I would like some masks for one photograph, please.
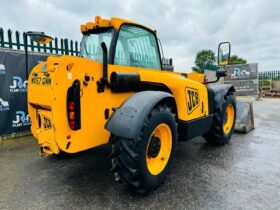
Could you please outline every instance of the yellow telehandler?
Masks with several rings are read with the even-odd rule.
[[[167,71],[169,65],[162,63],[161,53],[155,30],[134,22],[118,18],[104,19],[98,16],[93,21],[80,26],[83,35],[79,57],[69,56],[49,56],[46,62],[41,63],[34,67],[29,76],[28,83],[28,108],[32,123],[31,129],[33,134],[38,141],[41,155],[47,155],[63,153],[75,153],[105,144],[110,143],[112,147],[111,159],[113,172],[116,180],[125,184],[130,188],[139,193],[148,193],[164,182],[173,160],[177,141],[185,141],[201,135],[209,142],[216,144],[225,144],[231,139],[236,116],[236,104],[234,94],[234,87],[230,85],[207,85],[217,81],[221,77],[226,76],[226,71],[217,70],[217,80],[208,82],[204,75],[193,72],[189,73],[183,73]],[[218,54],[218,63],[222,66],[227,65],[230,55],[230,42],[219,43]],[[39,42],[46,43],[52,39],[41,33],[29,34]]]

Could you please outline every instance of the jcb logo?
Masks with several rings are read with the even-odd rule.
[[[43,117],[43,125],[45,130],[51,129],[52,128],[50,119],[48,117],[44,116]]]
[[[191,114],[199,105],[199,93],[197,89],[193,89],[193,88],[186,87],[185,91],[186,91],[187,107],[188,114]]]

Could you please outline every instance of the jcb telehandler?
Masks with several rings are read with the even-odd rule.
[[[47,61],[39,64],[30,73],[28,83],[28,108],[32,123],[31,129],[33,134],[38,141],[41,155],[59,154],[60,152],[75,153],[108,143],[112,144],[112,151],[111,155],[112,169],[116,179],[139,193],[148,193],[164,182],[174,157],[177,141],[185,141],[201,135],[209,142],[217,144],[225,144],[231,139],[236,115],[236,104],[234,94],[234,87],[230,85],[207,85],[213,81],[207,81],[204,75],[193,72],[189,73],[170,72],[163,69],[161,55],[156,32],[149,28],[137,23],[117,18],[113,18],[109,20],[97,16],[94,22],[89,22],[81,26],[81,31],[83,35],[79,57],[69,56],[49,56]],[[223,66],[227,64],[230,56],[230,43],[220,43],[218,53],[218,63]],[[51,39],[42,33],[29,33],[36,40],[45,43]],[[226,72],[219,70],[217,74],[217,80],[221,77],[226,76]]]

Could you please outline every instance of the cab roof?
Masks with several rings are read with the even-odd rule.
[[[151,30],[154,30],[150,28],[137,23],[132,21],[119,18],[113,17],[110,19],[104,19],[99,16],[96,16],[94,22],[89,22],[85,24],[82,24],[80,27],[82,33],[86,32],[90,30],[92,30],[96,28],[101,28],[112,27],[117,30],[121,27],[122,24],[127,23],[134,24]]]

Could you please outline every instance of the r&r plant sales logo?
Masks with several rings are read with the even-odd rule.
[[[13,76],[13,81],[11,86],[10,84],[10,92],[27,92],[27,85],[28,81],[26,80],[23,81],[21,77],[17,76]]]
[[[12,127],[16,127],[27,126],[31,125],[30,117],[27,113],[27,116],[24,111],[16,111],[16,116],[15,120],[12,121],[13,125],[12,123]]]
[[[8,111],[9,109],[9,104],[6,100],[5,102],[1,97],[0,99],[0,111]]]
[[[234,68],[234,70],[233,74],[230,75],[232,79],[242,79],[249,78],[251,74],[250,71],[249,71],[245,69],[241,70],[239,67],[235,67],[237,68]]]
[[[2,75],[6,74],[5,64],[4,66],[4,64],[0,64],[0,75]]]

